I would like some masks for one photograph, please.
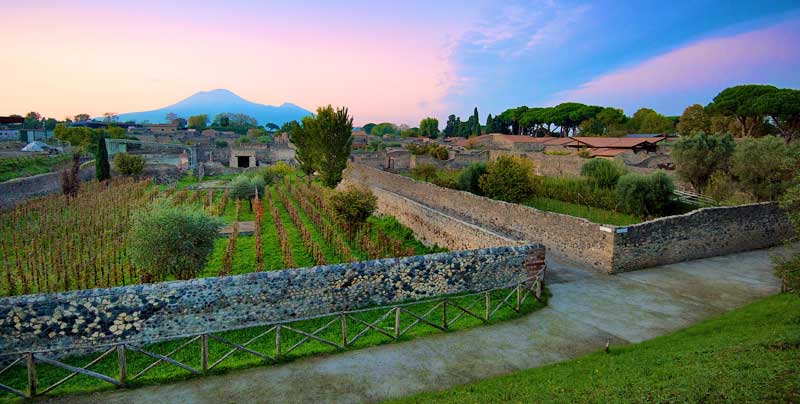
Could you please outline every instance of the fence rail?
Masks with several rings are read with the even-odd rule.
[[[236,353],[245,353],[256,357],[266,363],[275,363],[305,344],[314,341],[327,345],[339,350],[348,350],[357,341],[370,333],[376,333],[395,341],[407,334],[415,327],[425,325],[440,331],[448,331],[457,322],[465,318],[473,318],[487,324],[503,306],[520,313],[523,302],[532,297],[540,302],[543,291],[546,266],[535,275],[520,282],[505,286],[468,294],[445,296],[417,301],[370,308],[332,313],[322,318],[331,317],[325,324],[313,331],[305,331],[293,325],[305,319],[262,324],[265,330],[243,343],[236,343],[220,335],[229,330],[220,330],[185,336],[188,340],[165,354],[151,352],[131,342],[123,342],[96,347],[104,351],[83,366],[70,365],[59,359],[58,350],[20,353],[2,356],[11,362],[0,371],[0,391],[5,391],[23,398],[31,398],[44,395],[80,375],[100,380],[119,388],[127,387],[130,382],[145,376],[160,364],[175,366],[195,375],[205,374],[219,365]],[[44,366],[54,367],[67,371],[68,375],[40,390],[36,371]],[[193,345],[199,345],[200,367],[195,368],[174,358],[176,354]],[[153,360],[136,374],[128,376],[127,352],[132,352],[146,356]],[[6,379],[12,369],[23,365],[27,370],[27,386],[20,388],[11,387]],[[116,375],[99,373],[90,369],[116,352]],[[209,343],[210,339],[231,348],[212,362],[209,356]],[[274,339],[273,355],[249,347],[271,335]],[[376,311],[385,313],[373,321],[366,321],[355,316],[360,313]],[[423,314],[412,312],[412,307],[432,303],[436,303]],[[302,338],[287,348],[283,344],[286,336],[293,334]],[[507,290],[504,299],[492,300],[492,292]],[[379,326],[393,316],[393,327],[387,329]],[[337,338],[321,335],[326,331],[336,329]],[[400,319],[403,314],[414,320],[404,325]],[[348,330],[348,322],[359,327]],[[440,309],[440,318],[432,317]],[[467,299],[471,300],[468,305],[462,302]]]
[[[708,206],[713,206],[718,205],[716,201],[710,198],[703,196],[699,194],[685,191],[677,190],[672,191],[677,198],[677,199],[686,203],[694,205],[703,207]]]

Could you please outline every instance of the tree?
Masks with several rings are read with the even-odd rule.
[[[704,132],[708,133],[711,129],[711,121],[704,108],[697,103],[686,108],[680,118],[677,128],[678,131],[683,137],[697,132]]]
[[[45,130],[51,131],[49,130],[54,130],[57,125],[57,120],[53,118],[48,118],[45,120],[45,124],[44,126]]]
[[[396,135],[400,133],[399,128],[395,125],[388,122],[384,122],[373,126],[371,130],[371,134],[375,136],[392,135]]]
[[[88,114],[82,113],[74,116],[74,121],[77,122],[81,122],[90,120],[90,115]]]
[[[165,117],[165,121],[168,123],[172,123],[173,122],[179,118],[178,115],[172,112],[168,112]]]
[[[332,106],[318,108],[316,116],[310,116],[303,118],[303,124],[293,130],[293,142],[296,146],[301,165],[312,167],[318,171],[325,186],[334,187],[341,181],[342,174],[351,151],[352,141],[352,117],[348,115],[348,109],[345,107],[334,110]],[[299,144],[295,142],[295,138],[301,140]]]
[[[365,133],[370,134],[371,134],[372,129],[377,125],[374,123],[368,123],[362,127]]]
[[[122,175],[133,176],[137,176],[142,173],[145,165],[145,161],[143,157],[139,155],[134,155],[126,153],[119,153],[114,156],[114,163],[116,171]]]
[[[106,145],[104,136],[99,136],[97,142],[97,152],[95,158],[96,167],[95,168],[96,170],[95,174],[98,181],[102,181],[110,179],[111,176],[110,171],[110,167]]]
[[[464,169],[458,177],[459,189],[479,195],[484,195],[480,188],[480,178],[486,173],[487,169],[486,163],[472,163]]]
[[[62,124],[56,126],[54,133],[54,137],[59,140],[67,142],[74,148],[81,149],[94,153],[96,152],[95,148],[97,143],[97,134],[95,130],[85,127],[68,127]]]
[[[109,123],[117,122],[118,120],[118,114],[114,112],[105,112],[104,114],[103,112],[104,122]]]
[[[690,182],[697,191],[701,192],[705,189],[709,179],[714,172],[720,170],[725,171],[729,168],[730,160],[735,148],[734,141],[730,135],[711,135],[701,132],[694,135],[681,138],[673,148],[672,157],[676,165],[676,170],[681,177]]]
[[[534,174],[534,165],[532,161],[519,157],[501,156],[496,161],[488,163],[486,173],[480,177],[479,182],[481,191],[488,197],[514,203],[520,202],[529,197],[534,188],[536,178]]]
[[[439,124],[438,119],[430,117],[421,120],[419,126],[419,135],[430,138],[435,138],[439,135],[439,130],[438,126]]]
[[[368,187],[350,184],[342,190],[336,192],[330,197],[331,207],[339,219],[347,223],[363,224],[371,216],[377,207],[377,198]]]
[[[289,122],[288,132],[290,137],[290,141],[295,145],[295,159],[298,163],[299,168],[307,175],[313,174],[316,169],[316,165],[317,160],[316,155],[318,151],[314,143],[315,140],[312,133],[296,121]]]
[[[788,89],[781,89],[776,91],[767,93],[754,100],[754,110],[759,113],[769,117],[784,139],[787,144],[797,139],[800,139],[800,90]]]
[[[789,251],[793,250],[800,238],[800,175],[797,175],[792,184],[780,201],[781,208],[785,211],[794,230],[794,234],[789,237],[786,241]],[[794,254],[784,257],[779,255],[775,258],[776,264],[775,272],[778,278],[782,280],[784,290],[796,293],[800,293],[800,253],[796,252]]]
[[[763,122],[765,115],[763,110],[757,104],[758,98],[764,95],[778,91],[776,87],[768,85],[742,85],[727,88],[718,94],[706,108],[713,114],[716,114],[733,117],[739,123],[739,128],[738,135],[742,137],[748,137],[752,136],[754,129]]]
[[[42,116],[38,112],[32,111],[27,113],[24,119],[23,125],[23,129],[35,129],[39,127]]]
[[[672,120],[664,116],[649,108],[642,108],[633,115],[631,122],[632,129],[638,133],[672,133],[674,129],[674,124]]]
[[[481,128],[478,110],[475,106],[473,114],[469,120],[470,136],[477,136],[481,135]]]
[[[456,136],[456,116],[452,114],[448,116],[448,119],[445,128],[442,133],[445,138],[449,137],[453,137]]]
[[[591,179],[594,184],[602,188],[610,189],[615,187],[618,179],[626,173],[626,168],[622,162],[596,158],[590,160],[581,167],[581,175]]]
[[[674,185],[671,178],[661,170],[647,175],[632,173],[626,174],[620,177],[617,183],[616,188],[617,199],[619,203],[626,212],[642,216],[655,215],[665,212],[671,201],[674,190]]]
[[[492,114],[488,114],[487,117],[484,129],[484,133],[496,133],[495,129],[494,128],[494,120],[492,116]]]
[[[74,153],[72,157],[72,163],[71,167],[62,171],[61,178],[62,194],[73,197],[77,195],[80,188],[80,179],[79,175],[80,167],[80,153]]]
[[[773,136],[766,136],[762,138],[749,138],[737,145],[731,159],[731,174],[738,179],[744,190],[750,193],[761,201],[773,201],[779,199],[790,185],[791,181],[800,170],[800,145],[786,145],[780,138]]]
[[[190,116],[188,120],[188,127],[194,129],[198,130],[202,130],[206,128],[208,124],[208,117],[205,113],[200,115]]]
[[[228,186],[230,190],[230,196],[235,199],[246,200],[250,203],[250,209],[252,212],[252,201],[256,194],[263,196],[265,191],[266,183],[265,177],[259,174],[249,175],[242,174],[232,179]]]
[[[173,277],[180,280],[192,279],[205,267],[209,255],[213,250],[218,231],[222,223],[218,219],[210,217],[201,210],[193,207],[171,205],[169,201],[161,199],[150,209],[143,209],[134,213],[129,235],[129,252],[131,260],[145,275],[144,282],[162,281]]]
[[[266,130],[272,132],[279,130],[280,128],[279,126],[275,124],[270,122],[265,125]]]

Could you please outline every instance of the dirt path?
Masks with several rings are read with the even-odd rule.
[[[212,377],[203,377],[171,384],[61,398],[56,402],[150,403],[363,402],[371,402],[427,390],[441,389],[514,371],[565,360],[598,350],[608,341],[614,344],[642,341],[685,327],[703,319],[740,306],[779,291],[779,282],[773,276],[768,249],[665,266],[613,276],[597,275],[553,262],[549,287],[554,294],[548,307],[525,317],[496,325],[376,347],[324,357],[307,359],[279,366],[255,368]]]

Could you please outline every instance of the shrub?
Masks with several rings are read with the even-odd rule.
[[[787,146],[782,139],[774,136],[767,136],[762,138],[750,138],[737,145],[731,160],[731,172],[739,181],[743,189],[751,194],[761,201],[778,200],[790,185],[794,176],[800,169],[800,147],[796,144]]]
[[[370,189],[362,186],[350,185],[330,196],[331,207],[338,217],[342,220],[349,223],[364,223],[373,213],[377,206],[377,199]]]
[[[581,168],[581,175],[589,178],[598,186],[602,188],[614,188],[619,178],[626,173],[626,169],[623,164],[618,161],[606,160],[608,159],[595,158],[584,164]]]
[[[529,196],[533,190],[536,179],[534,173],[534,164],[529,160],[517,157],[502,156],[497,160],[488,164],[486,172],[479,180],[479,185],[483,194],[491,198],[515,203],[520,202]]]
[[[616,190],[618,201],[624,210],[630,213],[644,216],[651,215],[656,215],[665,212],[671,202],[674,186],[671,178],[661,171],[658,171],[649,175],[643,175],[636,173],[631,173],[621,176],[617,183]]]
[[[591,154],[589,150],[586,148],[582,148],[575,154],[582,158],[591,158]]]
[[[608,210],[617,210],[617,200],[616,195],[613,189],[600,188],[588,179],[579,177],[565,177],[567,176],[553,177],[546,176],[540,177],[535,186],[534,193],[538,196],[569,202],[581,205],[590,206]]]
[[[704,195],[723,205],[738,205],[756,202],[754,197],[748,193],[742,191],[740,184],[727,172],[717,171],[710,178],[706,187],[703,191]]]
[[[74,153],[72,157],[72,163],[71,167],[62,171],[61,178],[62,194],[74,197],[77,195],[80,188],[80,180],[79,176],[80,166],[80,154]]]
[[[291,166],[281,160],[275,164],[264,168],[260,170],[261,175],[263,176],[267,183],[272,183],[272,181],[276,179],[280,179],[292,173],[294,170]]]
[[[166,200],[159,200],[152,209],[144,209],[134,213],[129,237],[130,242],[129,250],[132,261],[144,273],[144,282],[162,281],[172,277],[183,280],[193,278],[203,269],[212,250],[221,222],[217,219],[209,217],[199,209],[173,206]]]
[[[228,142],[224,140],[215,140],[215,146],[218,148],[223,148],[228,147]]]
[[[694,135],[683,137],[673,146],[672,157],[676,166],[676,170],[680,176],[692,184],[695,189],[699,191],[704,190],[712,174],[717,171],[727,171],[735,146],[731,135],[718,136],[700,132]]]
[[[446,147],[442,146],[432,143],[427,143],[419,145],[415,144],[408,144],[406,147],[412,154],[417,155],[423,155],[427,154],[437,159],[442,160],[447,160],[449,157],[449,153]]]
[[[436,185],[442,187],[452,189],[459,189],[459,172],[452,170],[446,170],[444,171],[440,171],[435,178],[433,178],[431,182]]]
[[[472,163],[462,171],[458,178],[459,189],[479,195],[484,195],[480,188],[479,180],[481,176],[485,174],[487,170],[487,165],[484,163]]]
[[[784,290],[800,293],[800,254],[793,248],[800,239],[800,176],[797,176],[792,184],[785,193],[780,202],[780,206],[787,212],[790,222],[794,229],[794,235],[786,241],[790,251],[795,251],[794,254],[787,257],[779,256],[775,257],[776,269],[776,274],[782,281]]]
[[[431,164],[420,164],[411,169],[411,173],[414,178],[422,180],[427,182],[436,177],[437,173],[437,167]]]
[[[145,163],[144,158],[138,155],[133,155],[125,153],[121,153],[114,156],[114,162],[115,168],[121,175],[139,175],[143,171]]]
[[[231,198],[242,200],[247,200],[250,202],[252,211],[252,200],[255,196],[256,190],[260,196],[263,196],[265,190],[266,182],[263,176],[259,174],[243,174],[234,178],[229,184],[230,192],[229,194]]]

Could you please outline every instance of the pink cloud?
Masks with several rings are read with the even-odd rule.
[[[704,39],[647,60],[636,65],[603,75],[572,89],[558,93],[552,102],[573,101],[606,105],[630,105],[647,106],[669,97],[689,93],[695,94],[706,89],[720,90],[730,85],[746,83],[777,83],[797,79],[796,73],[800,60],[800,20],[794,20],[767,28],[730,36]],[[694,102],[711,101],[699,99]]]

